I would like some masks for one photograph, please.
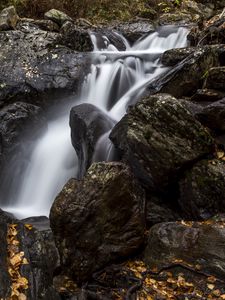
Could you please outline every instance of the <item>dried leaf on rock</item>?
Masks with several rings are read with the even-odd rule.
[[[30,224],[25,224],[25,226],[24,224],[25,228],[29,229],[27,230],[32,230],[33,228],[34,227]]]

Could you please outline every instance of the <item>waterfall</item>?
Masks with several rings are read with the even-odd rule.
[[[121,36],[127,51],[118,51],[115,46],[111,45],[106,36],[102,36],[92,33],[91,36],[94,46],[94,50],[92,54],[92,61],[91,70],[84,80],[80,97],[74,104],[78,103],[92,103],[110,116],[110,118],[118,122],[126,112],[127,107],[134,104],[144,91],[146,86],[153,80],[170,70],[162,66],[160,60],[162,53],[169,49],[185,47],[188,29],[184,27],[168,26],[164,26],[159,28],[154,32],[138,40],[132,47],[127,40]],[[21,175],[21,183],[17,192],[12,185],[8,187],[13,193],[6,202],[0,201],[0,203],[7,203],[7,205],[0,205],[2,209],[13,213],[19,218],[42,215],[48,215],[52,203],[55,197],[69,178],[76,177],[77,169],[77,159],[70,140],[69,114],[68,112],[54,120],[49,122],[47,131],[43,135],[35,144],[29,162]],[[111,160],[113,156],[113,147],[108,138],[109,132],[103,135],[98,141],[92,161],[107,160]]]

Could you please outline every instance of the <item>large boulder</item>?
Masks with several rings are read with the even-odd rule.
[[[72,21],[72,18],[68,16],[68,15],[63,12],[56,9],[53,9],[49,10],[49,11],[45,13],[44,17],[49,20],[53,21],[59,25],[60,26],[61,26],[67,21]]]
[[[3,9],[0,14],[0,31],[11,30],[11,29],[15,29],[17,23],[19,19],[19,18],[16,11],[14,6],[10,6],[10,7]]]
[[[22,222],[7,214],[0,210],[0,234],[1,248],[2,248],[0,256],[1,267],[0,276],[0,297],[3,299],[8,299],[15,298],[19,299],[50,300],[56,300],[61,299],[53,287],[53,273],[58,264],[58,252],[56,248],[50,228],[45,228],[41,230],[36,229],[34,226],[27,222]]]
[[[212,102],[217,101],[225,97],[225,92],[220,91],[212,89],[198,89],[194,95],[191,98],[192,101],[199,102],[200,104],[206,102]]]
[[[132,44],[135,42],[144,35],[148,34],[154,31],[155,31],[155,29],[153,25],[148,21],[140,21],[142,20],[134,22],[135,21],[118,23],[110,27],[108,27],[108,29],[116,31],[122,33],[123,36]]]
[[[166,66],[173,66],[180,62],[186,58],[190,55],[194,53],[197,50],[193,47],[187,47],[183,48],[177,48],[168,50],[163,53],[161,60],[162,64]]]
[[[176,97],[189,96],[193,95],[197,89],[201,88],[203,83],[204,79],[208,73],[208,70],[213,67],[218,66],[219,63],[217,51],[213,48],[209,47],[198,48],[192,55],[189,55],[186,59],[182,61],[174,68],[160,80],[162,83],[161,85],[162,87],[160,91],[164,93],[168,93]],[[149,86],[150,90],[152,85]]]
[[[68,94],[75,93],[78,89],[82,74],[86,71],[85,54],[78,53],[68,47],[63,46],[59,43],[62,39],[62,35],[56,32],[43,31],[34,27],[26,29],[26,25],[23,30],[0,32],[0,44],[5,46],[0,48],[0,102],[2,106],[17,101],[24,101],[44,105],[49,105],[58,98],[63,92],[64,98]]]
[[[141,245],[143,241],[145,224],[144,220],[145,202],[143,191],[139,186],[127,166],[121,163],[96,163],[91,166],[83,180],[79,181],[72,179],[66,184],[62,191],[55,200],[51,209],[50,216],[51,226],[60,255],[61,259],[61,266],[64,272],[70,275],[78,282],[83,282],[91,277],[92,273],[112,262],[126,258],[135,253]]]
[[[225,212],[225,184],[224,186],[225,178],[225,162],[222,160],[213,159],[215,160],[204,160],[194,165],[193,168],[185,172],[184,177],[180,181],[180,194],[179,203],[186,217],[193,219],[206,219],[215,215],[221,212]]]
[[[100,137],[111,129],[114,123],[105,113],[98,108],[91,104],[85,103],[72,108],[70,114],[70,122],[72,143],[76,151],[78,157],[79,163],[79,178],[82,178],[87,170],[91,164],[96,145]]]
[[[60,31],[61,35],[60,44],[65,45],[70,48],[76,50],[74,51],[90,52],[94,50],[90,35],[91,26],[86,27],[75,24],[71,22],[67,21],[62,26]]]
[[[224,132],[225,130],[225,98],[221,99],[223,100],[217,101],[206,106],[200,111],[202,112],[197,113],[196,116],[200,121],[204,125],[218,133]]]
[[[179,171],[192,162],[211,152],[213,148],[213,141],[210,135],[206,130],[177,99],[167,94],[156,94],[142,100],[134,107],[129,110],[128,114],[124,116],[120,122],[114,127],[110,135],[111,139],[115,145],[122,153],[123,160],[130,164],[135,174],[146,187],[155,190],[162,190],[170,183],[175,180]]]
[[[165,268],[170,268],[179,265],[184,267],[183,271],[185,271],[185,267],[209,276],[212,275],[218,277],[223,280],[225,273],[225,253],[224,249],[225,231],[224,222],[216,222],[210,221],[205,223],[189,222],[163,223],[155,225],[149,231],[148,243],[144,253],[144,260],[151,269],[157,268],[159,270]]]
[[[207,88],[216,89],[220,90],[225,91],[225,84],[224,86],[225,78],[225,67],[215,67],[210,69],[209,68],[206,78],[205,83],[205,87]]]

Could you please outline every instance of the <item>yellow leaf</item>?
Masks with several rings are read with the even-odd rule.
[[[196,266],[195,264],[195,268],[198,270],[201,270],[201,265],[197,264]]]
[[[26,229],[27,227],[28,230],[32,230],[33,226],[30,224],[26,224],[24,225]]]
[[[23,258],[22,263],[24,265],[25,265],[29,264],[27,259],[25,258]]]
[[[17,284],[20,285],[21,288],[27,289],[28,287],[28,281],[25,277],[21,277],[17,279]]]
[[[215,286],[216,285],[211,284],[207,284],[207,287],[211,290],[213,290]]]
[[[223,151],[219,151],[217,152],[216,153],[218,159],[219,157],[219,159],[223,157],[224,157],[224,152]]]
[[[12,266],[17,266],[15,265],[20,264],[24,255],[24,252],[19,252],[21,253],[18,253],[11,258],[10,261],[10,262]]]
[[[18,297],[18,300],[27,300],[27,298],[25,294],[21,293],[20,293]]]
[[[221,296],[220,295],[220,290],[218,289],[216,290],[215,290],[212,292],[214,296],[215,295],[217,297]]]

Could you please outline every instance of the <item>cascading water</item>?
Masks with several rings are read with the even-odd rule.
[[[86,102],[91,103],[98,107],[109,115],[115,122],[119,121],[125,113],[128,106],[134,104],[144,91],[146,86],[153,80],[169,70],[161,65],[160,60],[161,54],[168,49],[185,47],[188,29],[184,27],[165,26],[159,28],[153,33],[139,40],[132,46],[122,37],[127,51],[118,51],[115,46],[111,45],[106,36],[101,36],[94,34],[91,35],[94,46],[93,58],[91,67],[91,71],[86,77],[83,84],[81,96],[78,102],[82,103]],[[56,195],[69,178],[76,176],[77,170],[77,159],[73,148],[70,141],[70,131],[68,123],[69,118],[68,113],[53,121],[49,122],[48,129],[42,137],[37,141],[32,154],[29,163],[22,176],[22,183],[18,191],[13,193],[16,197],[7,198],[7,206],[1,207],[5,210],[13,213],[20,218],[31,216],[48,215],[52,203]],[[111,160],[113,156],[113,148],[108,138],[109,132],[101,137],[98,142],[93,157],[93,161],[106,160]],[[13,185],[9,189],[14,190]]]

